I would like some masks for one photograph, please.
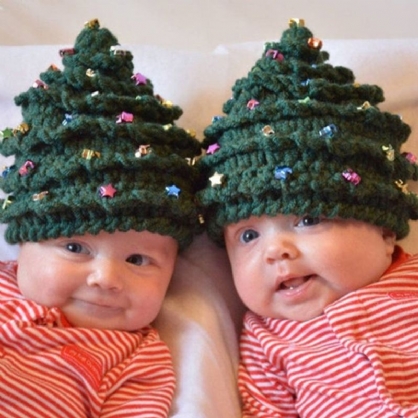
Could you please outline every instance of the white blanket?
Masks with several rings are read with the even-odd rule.
[[[243,308],[235,293],[225,252],[212,244],[203,234],[179,259],[174,277],[161,313],[156,323],[162,337],[171,348],[178,377],[178,385],[171,416],[178,418],[238,418],[240,414],[235,376],[238,363],[238,335]],[[211,53],[187,52],[140,45],[122,45],[133,52],[136,70],[152,79],[156,93],[182,107],[185,112],[178,124],[185,128],[196,130],[198,138],[202,138],[203,129],[210,123],[213,116],[222,114],[221,106],[231,96],[231,87],[237,78],[245,76],[263,51],[263,45],[259,43],[221,45]],[[383,40],[323,40],[325,50],[331,53],[330,64],[349,66],[354,72],[359,83],[379,84],[385,92],[386,101],[381,108],[401,115],[414,130],[405,149],[418,155],[418,39]],[[26,90],[51,63],[61,66],[58,50],[69,45],[0,47],[0,130],[21,123],[20,109],[14,105],[13,97]],[[418,226],[414,221],[410,236],[402,242],[407,251],[416,252],[418,240]],[[17,249],[0,240],[0,260],[16,257]],[[0,168],[11,163],[2,158]],[[418,187],[409,188],[418,192]]]

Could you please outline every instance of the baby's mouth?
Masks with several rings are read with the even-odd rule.
[[[278,288],[278,290],[293,290],[299,287],[308,281],[312,276],[313,275],[307,275],[309,276],[298,277],[294,278],[281,282]]]

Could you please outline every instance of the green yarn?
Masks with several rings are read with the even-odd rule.
[[[138,73],[138,83],[135,77],[132,54],[120,47],[114,35],[95,20],[87,23],[78,36],[73,47],[61,51],[63,71],[53,65],[42,73],[38,82],[14,99],[22,111],[23,124],[6,134],[0,146],[0,151],[4,156],[15,155],[14,165],[6,169],[0,181],[0,186],[8,196],[0,204],[0,222],[8,224],[5,237],[9,243],[16,243],[105,231],[147,230],[176,238],[181,249],[185,248],[200,229],[195,197],[199,176],[196,166],[190,163],[201,153],[201,145],[191,133],[174,124],[183,112],[180,108],[154,94],[152,82]],[[109,185],[117,191],[106,196],[100,195],[100,187]],[[128,116],[126,121],[120,120],[123,112]]]
[[[384,101],[383,89],[374,85],[357,85],[352,71],[347,68],[328,64],[329,53],[321,50],[323,43],[314,38],[310,29],[291,21],[289,29],[283,32],[280,42],[266,43],[263,54],[245,78],[238,79],[232,89],[233,95],[223,106],[224,116],[216,117],[210,126],[206,127],[203,146],[207,151],[198,164],[208,181],[206,187],[197,194],[199,202],[204,209],[207,232],[213,240],[223,245],[223,227],[251,216],[286,214],[352,218],[388,228],[396,233],[398,239],[405,237],[409,231],[408,220],[418,218],[418,200],[416,195],[409,192],[405,186],[408,180],[418,179],[418,170],[414,157],[401,151],[401,147],[410,134],[410,127],[397,115],[379,111],[378,104]]]

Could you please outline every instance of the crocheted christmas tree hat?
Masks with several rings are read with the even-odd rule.
[[[5,237],[10,244],[91,233],[137,230],[146,230],[175,238],[182,249],[189,244],[199,225],[194,196],[198,177],[196,166],[192,164],[201,151],[201,144],[187,131],[176,126],[173,121],[181,117],[182,109],[154,94],[152,82],[140,73],[133,74],[133,57],[131,53],[120,48],[114,35],[94,20],[87,23],[76,39],[74,48],[59,50],[64,68],[61,72],[54,64],[36,80],[33,86],[15,98],[15,103],[22,107],[23,123],[16,128],[3,130],[0,151],[4,156],[15,155],[15,165],[4,169],[0,185],[7,196],[0,204],[0,222],[8,224]]]
[[[207,187],[198,193],[198,198],[205,210],[205,220],[209,236],[218,243],[223,244],[223,226],[253,216],[287,214],[351,218],[388,228],[396,233],[397,238],[403,238],[409,232],[408,219],[418,219],[418,198],[407,190],[406,182],[410,179],[416,180],[418,172],[414,156],[408,153],[401,153],[400,148],[410,134],[410,128],[396,115],[380,111],[376,105],[385,99],[379,86],[355,84],[353,72],[349,69],[328,64],[329,53],[321,50],[322,44],[304,25],[302,20],[292,19],[279,42],[267,43],[261,57],[245,78],[237,80],[233,88],[233,96],[223,105],[224,117],[217,116],[206,130],[203,145],[207,154],[198,162],[208,180]]]

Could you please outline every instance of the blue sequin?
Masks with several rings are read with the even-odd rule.
[[[274,170],[274,177],[279,180],[285,180],[288,176],[289,175],[293,173],[293,171],[290,167],[284,166],[276,166]]]
[[[319,131],[319,135],[322,137],[332,138],[333,137],[337,134],[338,130],[336,126],[337,125],[331,124],[327,126],[326,126]]]

